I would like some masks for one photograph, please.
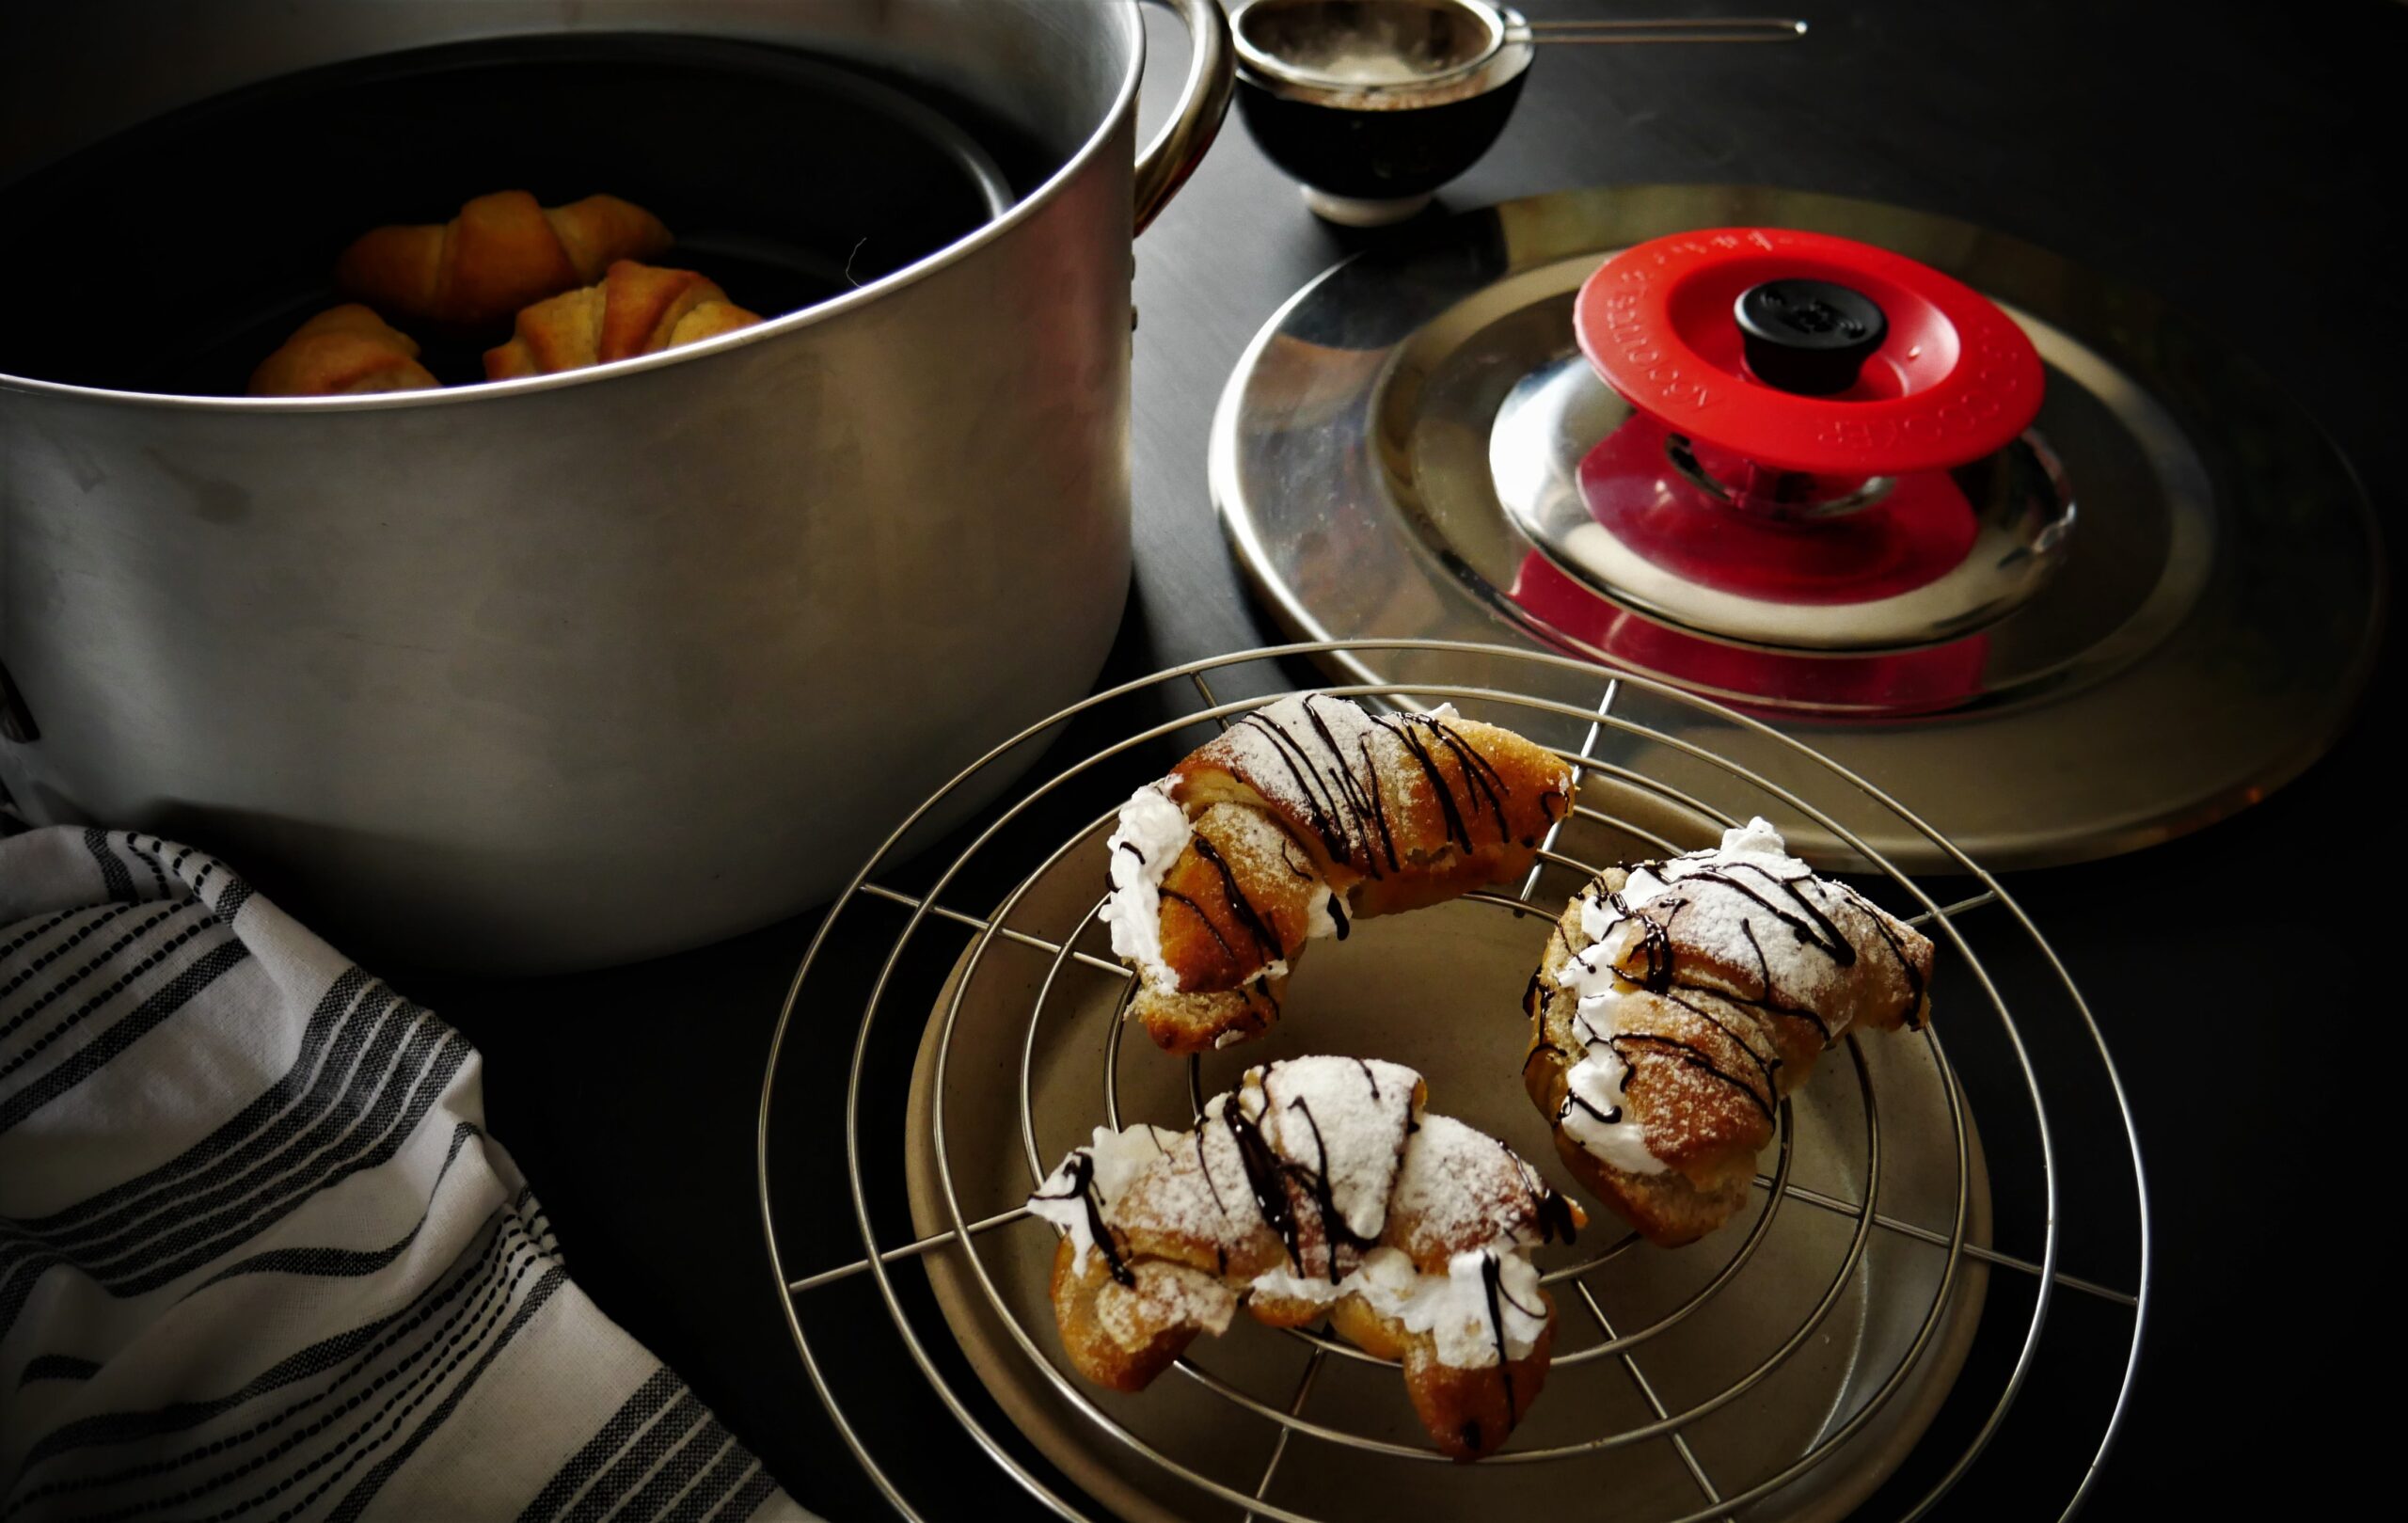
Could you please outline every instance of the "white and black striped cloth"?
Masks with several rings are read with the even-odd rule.
[[[569,1280],[547,1219],[507,1153],[483,1133],[479,1055],[459,1034],[343,959],[209,857],[150,836],[55,828],[0,840],[0,1523],[435,1519],[686,1520],[806,1517],[678,1378],[604,1316]]]

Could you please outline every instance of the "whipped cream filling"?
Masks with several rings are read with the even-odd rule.
[[[1166,778],[1138,789],[1122,807],[1109,842],[1111,890],[1098,914],[1109,927],[1113,953],[1135,966],[1149,986],[1161,993],[1176,992],[1179,976],[1164,960],[1160,938],[1160,890],[1164,878],[1194,833],[1184,810],[1169,796],[1177,780]]]
[[[1717,852],[1724,856],[1749,854],[1776,858],[1787,865],[1803,867],[1804,864],[1787,854],[1784,839],[1774,826],[1762,817],[1753,817],[1746,825],[1726,829]],[[1687,856],[1712,855],[1717,853],[1691,853]]]
[[[1577,997],[1570,1035],[1579,1050],[1566,1076],[1568,1093],[1557,1118],[1564,1133],[1594,1157],[1624,1171],[1644,1174],[1661,1172],[1668,1166],[1649,1148],[1643,1124],[1629,1115],[1624,1087],[1629,1068],[1606,1039],[1613,1029],[1612,1004],[1639,988],[1619,976],[1614,966],[1638,925],[1602,899],[1582,900],[1582,930],[1594,940],[1559,969],[1558,985]]]
[[[1348,1293],[1354,1277],[1350,1276],[1334,1282],[1325,1276],[1299,1275],[1291,1267],[1283,1266],[1257,1276],[1248,1284],[1248,1293],[1325,1306],[1333,1303]]]
[[[1357,1268],[1336,1283],[1323,1277],[1298,1276],[1285,1267],[1258,1276],[1249,1284],[1249,1293],[1326,1306],[1347,1295],[1357,1295],[1374,1311],[1401,1322],[1409,1331],[1431,1334],[1439,1362],[1454,1368],[1481,1368],[1497,1363],[1499,1331],[1492,1317],[1488,1280],[1493,1261],[1497,1277],[1495,1309],[1503,1321],[1501,1339],[1508,1359],[1526,1358],[1545,1329],[1547,1320],[1537,1270],[1525,1257],[1495,1248],[1473,1249],[1452,1255],[1445,1274],[1421,1274],[1405,1252],[1391,1245],[1369,1249]]]
[[[1584,896],[1579,903],[1581,930],[1589,944],[1576,950],[1557,974],[1557,985],[1576,997],[1576,1012],[1570,1032],[1581,1050],[1565,1076],[1569,1093],[1558,1118],[1562,1130],[1593,1157],[1624,1171],[1642,1174],[1661,1172],[1668,1166],[1649,1149],[1643,1125],[1629,1116],[1624,1086],[1630,1071],[1606,1039],[1614,1028],[1612,1004],[1638,989],[1616,970],[1642,930],[1634,913],[1700,869],[1743,863],[1785,880],[1811,870],[1787,853],[1783,839],[1770,823],[1760,817],[1724,832],[1719,847],[1630,870],[1620,895]]]
[[[1139,1123],[1118,1132],[1100,1126],[1093,1130],[1091,1143],[1073,1150],[1026,1201],[1030,1214],[1053,1224],[1071,1241],[1074,1250],[1073,1270],[1083,1270],[1088,1254],[1096,1248],[1094,1227],[1139,1174],[1184,1138],[1180,1133]]]
[[[1308,939],[1331,938],[1338,935],[1338,924],[1330,910],[1331,892],[1326,883],[1317,884],[1308,896],[1307,908],[1307,935]]]
[[[1650,1174],[1663,1171],[1668,1166],[1650,1150],[1643,1126],[1628,1115],[1624,1087],[1629,1070],[1610,1046],[1599,1040],[1566,1072],[1569,1093],[1558,1118],[1564,1133],[1586,1150],[1608,1165],[1630,1173]]]
[[[1540,1292],[1538,1271],[1525,1257],[1494,1249],[1473,1249],[1452,1255],[1445,1275],[1418,1273],[1407,1254],[1391,1246],[1372,1249],[1348,1282],[1373,1310],[1401,1321],[1409,1330],[1431,1335],[1439,1362],[1454,1368],[1478,1369],[1497,1363],[1500,1341],[1508,1360],[1527,1357],[1547,1326],[1546,1304]],[[1502,1321],[1501,1330],[1492,1317],[1489,1276],[1497,1276],[1494,1311]]]
[[[1701,870],[1740,863],[1757,866],[1783,879],[1810,872],[1804,864],[1785,854],[1785,843],[1769,823],[1758,817],[1745,826],[1725,830],[1720,848],[1632,867],[1617,896],[1586,896],[1579,901],[1581,928],[1589,944],[1576,952],[1559,981],[1579,995],[1583,1011],[1592,1011],[1628,984],[1615,971],[1643,930],[1635,913],[1671,890],[1672,886]]]
[[[1672,885],[1703,870],[1740,865],[1755,867],[1784,880],[1811,875],[1809,865],[1788,854],[1783,837],[1766,819],[1756,816],[1745,825],[1725,830],[1718,848],[1687,853],[1663,862],[1631,868],[1619,897],[1629,912],[1640,909],[1669,891]],[[1607,899],[1583,899],[1583,929],[1595,941],[1602,941],[1610,929],[1628,918]]]

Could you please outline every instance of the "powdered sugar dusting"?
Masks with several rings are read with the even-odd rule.
[[[1155,1261],[1138,1265],[1131,1287],[1110,1282],[1101,1287],[1095,1302],[1098,1325],[1120,1347],[1132,1350],[1142,1348],[1166,1328],[1191,1325],[1215,1335],[1225,1331],[1236,1308],[1236,1294],[1219,1279],[1186,1266]]]
[[[1097,1218],[1115,1233],[1159,1232],[1228,1255],[1266,1225],[1231,1115],[1248,1121],[1281,1164],[1291,1208],[1310,1213],[1318,1181],[1354,1244],[1333,1255],[1327,1231],[1308,1234],[1323,1246],[1308,1265],[1284,1261],[1266,1270],[1215,1277],[1157,1259],[1132,1263],[1131,1282],[1100,1287],[1096,1313],[1109,1337],[1134,1349],[1174,1323],[1221,1330],[1240,1287],[1252,1295],[1326,1306],[1351,1294],[1432,1341],[1441,1363],[1473,1368],[1527,1356],[1547,1325],[1546,1307],[1525,1252],[1547,1236],[1540,1206],[1547,1192],[1538,1174],[1499,1142],[1451,1118],[1418,1114],[1418,1073],[1397,1063],[1319,1055],[1252,1069],[1235,1091],[1213,1098],[1197,1131],[1180,1134],[1159,1127],[1101,1128],[1049,1178],[1028,1205],[1069,1238],[1084,1267]]]
[[[1133,1349],[1175,1323],[1222,1329],[1241,1288],[1250,1295],[1324,1306],[1352,1295],[1413,1332],[1429,1334],[1440,1363],[1471,1369],[1529,1356],[1551,1317],[1526,1251],[1546,1238],[1545,1186],[1534,1169],[1496,1140],[1450,1118],[1418,1113],[1418,1074],[1400,1064],[1317,1055],[1250,1070],[1237,1089],[1211,1101],[1197,1131],[1182,1134],[1149,1126],[1096,1130],[1093,1141],[1068,1159],[1029,1204],[1086,1253],[1092,1230],[1085,1203],[1092,1198],[1106,1227],[1118,1233],[1161,1232],[1221,1253],[1222,1277],[1153,1258],[1133,1263],[1131,1281],[1100,1287],[1096,1312],[1109,1336]],[[1267,1225],[1232,1117],[1248,1123],[1277,1159],[1289,1208],[1309,1213],[1323,1185],[1351,1245],[1245,1274],[1229,1258]],[[1315,1230],[1308,1237],[1326,1245],[1333,1234]]]
[[[1092,1144],[1074,1150],[1029,1200],[1029,1209],[1071,1238],[1082,1264],[1094,1241],[1085,1198],[1091,1195],[1108,1228],[1160,1233],[1196,1243],[1229,1245],[1259,1229],[1263,1219],[1242,1146],[1228,1118],[1232,1112],[1252,1125],[1294,1182],[1322,1181],[1346,1233],[1358,1240],[1374,1239],[1382,1230],[1415,1115],[1419,1074],[1399,1064],[1322,1055],[1250,1069],[1237,1089],[1208,1102],[1205,1123],[1187,1134],[1140,1124],[1117,1133],[1098,1127]],[[1317,1191],[1289,1191],[1280,1184],[1311,1227],[1306,1240],[1321,1245],[1312,1263],[1287,1266],[1330,1284],[1351,1261],[1351,1254],[1332,1259],[1331,1233],[1311,1218]]]
[[[1214,823],[1220,851],[1234,864],[1242,863],[1265,875],[1282,870],[1299,879],[1316,876],[1311,858],[1276,819],[1257,808],[1222,806]]]
[[[1280,1157],[1315,1172],[1326,1182],[1330,1198],[1348,1231],[1361,1240],[1379,1236],[1404,1152],[1419,1074],[1398,1064],[1337,1056],[1311,1056],[1250,1071],[1238,1095]]]
[[[1383,738],[1377,724],[1357,704],[1329,700],[1311,706],[1311,695],[1291,695],[1243,717],[1208,748],[1261,794],[1282,807],[1299,812],[1328,799],[1326,770],[1340,757],[1354,758],[1367,742],[1376,748]]]
[[[1091,1143],[1073,1150],[1026,1201],[1031,1214],[1054,1224],[1074,1245],[1074,1267],[1084,1269],[1086,1258],[1097,1246],[1092,1227],[1098,1217],[1112,1225],[1116,1207],[1126,1198],[1137,1178],[1186,1138],[1180,1134],[1147,1125],[1136,1125],[1116,1132],[1103,1126],[1093,1129]]]
[[[1432,727],[1459,721],[1450,705],[1431,712],[1384,720],[1370,715],[1355,704],[1317,693],[1286,697],[1244,716],[1196,754],[1241,778],[1275,809],[1292,820],[1307,822],[1331,856],[1373,876],[1403,865],[1394,830],[1433,788],[1438,755],[1452,754],[1449,746],[1431,738]],[[1465,764],[1459,758],[1445,764],[1450,770]]]
[[[1152,1166],[1113,1208],[1112,1223],[1126,1230],[1150,1231],[1202,1244],[1227,1244],[1253,1230],[1259,1218],[1251,1198],[1243,1159],[1226,1127],[1209,1125],[1190,1133],[1175,1134],[1166,1159]]]
[[[1581,903],[1581,925],[1592,944],[1576,952],[1582,1011],[1589,1012],[1611,992],[1617,972],[1638,979],[1644,971],[1650,926],[1667,926],[1677,915],[1679,940],[1705,964],[1753,972],[1750,984],[1719,991],[1790,1010],[1814,1012],[1828,1039],[1837,1039],[1848,1023],[1852,970],[1860,957],[1880,951],[1873,923],[1899,942],[1923,938],[1846,885],[1818,876],[1807,864],[1787,853],[1784,840],[1768,821],[1758,817],[1725,832],[1719,847],[1630,868],[1623,888],[1610,896],[1592,891]]]
[[[1703,1072],[1744,1090],[1769,1118],[1783,1056],[1784,1023],[1811,1022],[1827,1046],[1872,1002],[1875,1018],[1887,1018],[1902,996],[1913,1013],[1928,969],[1929,943],[1846,885],[1819,876],[1787,851],[1780,833],[1760,817],[1725,832],[1719,847],[1608,874],[1580,897],[1566,917],[1566,955],[1549,967],[1553,987],[1576,998],[1573,1015],[1548,1026],[1568,1063],[1557,1122],[1568,1137],[1607,1165],[1633,1173],[1658,1173],[1666,1166],[1649,1134],[1650,1116],[1631,1116],[1624,1086],[1631,1071],[1617,1042],[1631,1035],[1680,1042],[1687,1068],[1659,1071],[1685,1080]]]
[[[1548,1189],[1533,1168],[1497,1140],[1452,1118],[1425,1112],[1407,1146],[1397,1182],[1393,1208],[1401,1231],[1389,1235],[1419,1262],[1430,1262],[1468,1247],[1539,1244],[1545,1240],[1538,1205]]]

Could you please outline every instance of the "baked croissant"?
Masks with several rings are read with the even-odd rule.
[[[436,389],[441,383],[417,360],[420,346],[363,306],[350,303],[320,313],[307,321],[256,368],[248,382],[248,394],[264,397],[359,394]]]
[[[1227,1046],[1259,1034],[1276,1019],[1292,965],[1310,938],[1346,935],[1351,919],[1424,907],[1527,871],[1546,831],[1571,809],[1575,773],[1559,756],[1512,732],[1462,718],[1448,705],[1433,712],[1375,716],[1344,700],[1315,694],[1282,699],[1243,718],[1125,803],[1109,842],[1111,893],[1101,910],[1116,952],[1140,975],[1132,1010],[1161,1047],[1183,1055]]]
[[[1532,1101],[1553,1124],[1558,1151],[1577,1179],[1658,1245],[1685,1245],[1718,1228],[1744,1205],[1780,1101],[1806,1079],[1817,1055],[1854,1026],[1920,1028],[1927,1020],[1933,944],[1846,885],[1814,874],[1765,819],[1725,832],[1720,847],[1659,862],[1607,868],[1562,913],[1525,999],[1533,1027],[1523,1077]]]
[[[338,259],[336,277],[339,287],[392,318],[465,328],[497,325],[531,302],[595,281],[616,259],[652,259],[669,248],[672,234],[651,212],[614,197],[600,194],[557,208],[545,208],[526,190],[510,190],[474,198],[448,223],[375,228],[353,243]]]
[[[610,265],[603,282],[532,304],[518,314],[513,340],[484,354],[487,379],[499,380],[577,369],[651,353],[758,324],[758,315],[731,304],[720,287],[698,274],[621,261]]]
[[[1586,1217],[1504,1145],[1458,1121],[1421,1111],[1426,1088],[1414,1070],[1376,1060],[1314,1055],[1249,1070],[1237,1089],[1211,1100],[1194,1131],[1096,1128],[1092,1144],[1073,1150],[1027,1203],[1061,1231],[1050,1287],[1058,1325],[1070,1362],[1087,1378],[1119,1391],[1141,1391],[1201,1333],[1225,1331],[1238,1305],[1270,1326],[1298,1326],[1327,1315],[1338,1332],[1369,1352],[1402,1363],[1411,1401],[1438,1448],[1460,1462],[1479,1459],[1502,1445],[1545,1384],[1556,1315],[1528,1250],[1553,1238],[1569,1242]]]

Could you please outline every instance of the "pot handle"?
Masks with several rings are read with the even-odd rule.
[[[1134,177],[1134,230],[1142,232],[1194,171],[1216,135],[1226,115],[1234,89],[1234,61],[1228,24],[1218,0],[1150,0],[1178,13],[1191,37],[1191,60],[1176,110],[1136,159]]]

